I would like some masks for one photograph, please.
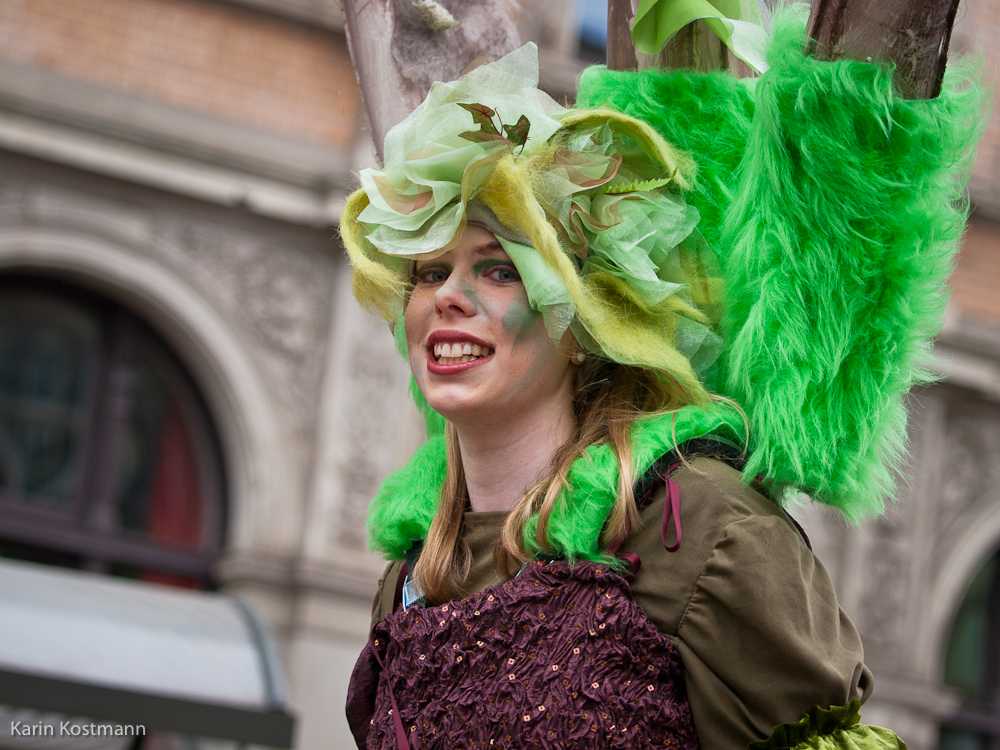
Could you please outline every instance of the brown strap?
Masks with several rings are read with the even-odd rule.
[[[391,680],[387,679],[387,686],[389,694],[392,713],[398,750],[411,750],[403,725],[392,687]],[[381,670],[384,674],[385,669],[377,650],[378,642],[374,641],[372,649],[372,652]]]
[[[406,562],[403,562],[399,575],[398,575],[395,587],[392,610],[394,613],[402,604],[402,593],[406,578],[408,574],[408,566]]]

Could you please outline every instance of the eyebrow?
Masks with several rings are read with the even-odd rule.
[[[495,239],[486,241],[472,248],[470,252],[479,257],[489,257],[495,254],[497,251],[507,253],[499,241]],[[420,267],[433,262],[438,259],[423,261],[412,261],[411,274],[415,272]]]
[[[494,239],[476,246],[469,252],[481,256],[486,256],[491,255],[497,251],[506,252],[498,240]]]

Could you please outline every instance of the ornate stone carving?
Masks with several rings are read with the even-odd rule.
[[[874,664],[889,664],[898,653],[905,617],[909,576],[907,575],[911,540],[905,523],[901,526],[896,523],[897,519],[885,517],[871,527],[865,547],[865,560],[863,576],[863,593],[861,598],[858,626],[862,633],[865,646],[866,658]]]
[[[174,219],[160,224],[161,247],[178,248],[183,254],[185,276],[223,306],[235,325],[250,334],[251,343],[259,348],[262,366],[267,372],[277,398],[294,413],[297,431],[304,437],[312,432],[324,358],[336,248],[331,240],[327,249],[315,236],[302,237],[294,228],[287,237],[276,233],[260,238],[248,231],[209,222],[178,222]]]
[[[342,486],[343,495],[337,535],[339,543],[354,546],[365,546],[364,526],[368,505],[381,482],[392,469],[401,450],[408,452],[400,443],[410,414],[407,405],[408,370],[395,353],[392,337],[380,321],[359,311],[352,321],[351,339],[353,352],[363,352],[365,356],[352,356],[347,370],[349,406],[344,428],[351,437],[343,464]]]

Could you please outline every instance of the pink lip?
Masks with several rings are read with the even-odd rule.
[[[434,344],[442,342],[467,342],[485,347],[495,351],[493,346],[485,341],[460,330],[448,329],[438,329],[429,334],[427,342],[427,366],[430,373],[441,375],[452,375],[461,373],[480,365],[492,359],[493,354],[487,355],[471,361],[453,364],[441,364],[436,361],[433,351]]]

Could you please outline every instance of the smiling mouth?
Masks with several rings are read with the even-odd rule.
[[[436,362],[442,365],[450,365],[470,362],[490,356],[494,353],[491,348],[468,342],[457,342],[453,343],[437,343],[433,345],[433,355]]]

